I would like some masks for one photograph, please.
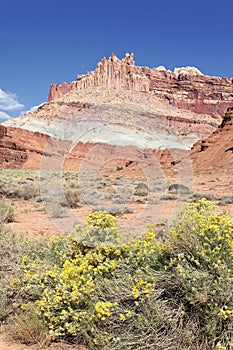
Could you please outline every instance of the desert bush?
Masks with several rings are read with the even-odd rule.
[[[216,198],[214,194],[210,193],[194,193],[191,197],[191,201],[194,202],[198,202],[202,199],[205,199],[209,201],[215,201],[219,198]]]
[[[48,330],[44,322],[37,314],[31,310],[28,312],[22,312],[16,314],[10,318],[11,330],[11,334],[14,338],[22,343],[29,344],[38,344],[40,348],[48,346],[51,341],[51,338],[48,333]]]
[[[160,198],[161,201],[173,200],[177,200],[178,199],[177,196],[172,195],[168,194],[169,195],[162,195]]]
[[[33,184],[29,184],[25,183],[27,184],[14,184],[6,186],[3,192],[4,196],[11,198],[21,198],[25,200],[29,200],[34,198],[40,195],[39,188]]]
[[[34,198],[40,195],[40,192],[38,187],[33,184],[24,184],[26,185],[22,186],[15,191],[15,197],[22,198],[25,200],[29,200]]]
[[[78,191],[76,190],[67,190],[66,194],[66,198],[69,206],[72,208],[77,208],[81,206],[80,201],[80,196]]]
[[[173,296],[181,296],[182,304],[184,308],[184,313],[187,313],[198,320],[199,328],[199,338],[206,341],[210,349],[220,342],[228,350],[233,339],[232,329],[233,325],[233,296],[232,292],[233,284],[233,220],[226,216],[214,211],[215,205],[203,200],[198,203],[189,205],[189,207],[182,211],[175,223],[171,225],[167,237],[167,241],[172,250],[172,257],[170,265],[167,269],[172,272],[173,279],[171,285],[166,285],[166,293],[172,293]]]
[[[139,183],[136,188],[134,194],[138,196],[147,196],[148,194],[148,188],[147,184],[143,183]]]
[[[146,261],[153,260],[153,265],[157,264],[155,257],[159,254],[161,259],[162,255],[161,242],[152,243],[155,238],[152,232],[148,231],[146,241],[140,240],[132,244],[121,243],[120,236],[116,224],[116,218],[106,213],[100,212],[94,212],[87,217],[84,227],[77,230],[77,234],[71,238],[63,238],[69,250],[65,252],[60,239],[53,239],[54,264],[50,258],[47,267],[44,262],[42,268],[40,261],[43,256],[38,248],[33,254],[26,255],[23,260],[23,266],[25,271],[24,284],[24,292],[27,296],[28,301],[24,306],[28,311],[32,304],[38,308],[38,312],[50,331],[50,335],[60,337],[73,337],[77,340],[81,340],[92,348],[97,347],[102,348],[110,344],[119,343],[121,329],[125,321],[129,322],[133,314],[136,314],[136,309],[146,302],[153,290],[154,279],[151,274],[142,278],[143,274],[142,269],[146,255]],[[35,254],[39,254],[40,258],[35,259]],[[111,294],[105,291],[112,290]],[[111,328],[113,323],[115,330]],[[118,299],[121,294],[122,300]],[[113,289],[117,287],[118,291]]]
[[[0,231],[0,288],[1,292],[0,297],[0,322],[13,311],[15,307],[19,302],[18,297],[18,290],[15,285],[16,281],[20,278],[22,272],[21,267],[22,251],[24,243],[24,239],[20,236],[17,236],[8,230],[1,226]]]
[[[126,194],[122,193],[120,195],[119,193],[116,197],[115,195],[114,202],[116,204],[125,204],[129,203],[131,198],[130,194]]]
[[[12,222],[14,218],[14,212],[13,208],[9,205],[4,202],[6,201],[0,200],[0,223],[2,224],[6,222]]]
[[[54,202],[47,206],[49,215],[53,218],[61,218],[65,216],[65,210],[63,206],[59,203],[58,202]]]
[[[113,216],[117,217],[121,216],[125,214],[131,214],[135,211],[134,210],[132,207],[125,205],[126,206],[121,205],[110,204],[103,206],[99,208],[99,210],[104,211],[109,214],[113,215]],[[96,211],[95,209],[94,211]]]
[[[190,193],[190,189],[186,186],[182,185],[184,184],[174,183],[176,184],[171,184],[168,189],[169,192],[174,193],[184,194],[188,194]]]
[[[193,349],[230,349],[232,342],[233,312],[233,220],[216,212],[214,206],[205,200],[198,203],[191,204],[184,209],[175,221],[171,223],[161,240],[156,239],[153,226],[149,226],[144,239],[138,239],[129,243],[122,242],[115,217],[105,212],[93,212],[86,218],[85,225],[77,227],[76,233],[67,238],[55,238],[50,242],[30,247],[23,258],[24,275],[21,286],[21,292],[24,296],[23,308],[28,312],[34,309],[49,331],[50,336],[57,338],[62,337],[86,345],[91,349],[109,349],[113,350],[134,349],[158,349],[162,350]]]
[[[233,204],[233,196],[224,196],[220,198],[219,197],[219,201],[218,204],[221,205]]]

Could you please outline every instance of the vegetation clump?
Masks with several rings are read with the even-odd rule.
[[[35,315],[46,328],[50,339],[61,338],[88,346],[91,349],[162,349],[166,350],[189,349],[217,349],[228,350],[233,348],[233,220],[217,211],[213,204],[204,199],[199,202],[186,206],[165,231],[162,238],[156,239],[153,226],[149,226],[144,239],[138,239],[132,242],[123,242],[118,230],[116,218],[105,212],[97,211],[90,214],[86,219],[84,226],[79,226],[70,237],[57,237],[48,242],[28,242],[23,254],[21,271],[23,279],[13,281],[21,301],[19,315]]]
[[[0,199],[0,224],[3,224],[7,222],[12,222],[14,218],[14,211],[11,205],[8,205],[4,200]]]

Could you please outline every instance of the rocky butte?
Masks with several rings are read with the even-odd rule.
[[[132,147],[143,150],[150,149],[161,150],[163,157],[167,153],[163,150],[175,149],[183,151],[191,149],[195,143],[206,138],[211,135],[222,125],[227,108],[233,100],[233,79],[214,77],[204,75],[196,68],[192,67],[176,68],[173,73],[162,66],[155,68],[142,67],[135,65],[134,54],[127,54],[120,60],[113,53],[108,59],[104,58],[98,63],[95,70],[84,75],[78,75],[76,80],[70,83],[56,84],[51,86],[49,94],[49,101],[41,106],[35,111],[5,122],[2,134],[0,147],[5,155],[1,158],[2,166],[12,165],[15,158],[15,164],[23,164],[27,167],[38,167],[42,154],[52,154],[58,156],[68,152],[69,165],[73,168],[95,144],[102,145],[110,145],[103,147],[104,152],[113,153],[113,147],[124,148],[123,155],[127,156],[127,147]],[[49,139],[57,140],[57,151],[55,146],[56,142],[50,145]],[[21,161],[16,160],[20,153]]]
[[[83,91],[92,88],[111,89],[144,92],[152,95],[155,99],[157,98],[179,108],[190,110],[199,114],[205,114],[219,118],[223,116],[226,110],[227,103],[233,100],[233,79],[222,78],[207,76],[203,74],[195,67],[191,67],[175,68],[173,73],[162,66],[155,68],[141,67],[135,65],[133,54],[127,54],[121,61],[113,54],[109,59],[103,58],[97,65],[96,70],[83,75],[78,75],[76,81],[71,83],[55,84],[51,86],[49,94],[49,103],[54,100],[71,91]]]

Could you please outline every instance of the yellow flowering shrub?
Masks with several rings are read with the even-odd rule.
[[[155,227],[150,227],[144,240],[137,240],[131,243],[122,243],[114,216],[100,211],[91,213],[86,219],[84,227],[77,227],[77,232],[68,238],[53,238],[49,243],[36,248],[33,252],[28,252],[23,258],[24,280],[24,292],[29,294],[29,302],[23,305],[24,309],[30,308],[32,299],[37,308],[39,314],[44,320],[51,336],[60,337],[67,336],[85,338],[89,345],[94,344],[100,347],[108,343],[119,342],[122,324],[128,323],[141,305],[146,305],[147,300],[152,297],[156,283],[151,267],[156,268],[162,264],[162,259],[168,254],[166,244],[158,242],[153,232]],[[113,335],[110,330],[113,324],[117,331]],[[149,273],[144,274],[147,268]]]
[[[165,232],[162,240],[158,240],[154,234],[155,228],[149,225],[145,238],[126,243],[122,241],[117,225],[116,218],[104,212],[93,212],[87,217],[83,227],[79,226],[74,234],[66,238],[57,237],[46,243],[38,245],[34,243],[27,249],[23,257],[23,268],[24,274],[21,289],[25,302],[22,308],[26,309],[35,308],[40,318],[44,320],[52,337],[64,337],[74,341],[80,341],[91,349],[140,349],[145,338],[145,349],[156,348],[163,350],[168,349],[172,341],[171,349],[188,348],[194,350],[198,348],[209,349],[231,349],[233,320],[233,220],[217,212],[211,202],[203,201],[187,206]]]
[[[192,310],[192,314],[197,313],[204,334],[217,338],[222,333],[227,332],[233,325],[232,319],[233,297],[233,219],[226,215],[223,215],[216,210],[216,205],[205,200],[202,200],[198,203],[191,204],[182,211],[176,221],[172,223],[170,229],[167,234],[167,240],[172,250],[172,255],[167,270],[175,274],[179,281],[180,293],[182,293],[183,303],[186,307],[186,311]],[[225,339],[226,349],[229,348],[230,341]]]
[[[119,231],[117,227],[117,218],[105,212],[100,211],[96,211],[87,216],[84,227],[79,224],[76,228],[76,233],[77,231],[76,237],[77,241],[84,240],[86,244],[93,246],[97,245],[98,246],[102,243],[106,244],[107,243],[113,243],[115,244],[121,242],[121,237]]]
[[[225,321],[228,317],[232,317],[233,315],[233,309],[229,310],[227,305],[224,306],[224,307],[219,310],[219,313],[222,319],[223,318]]]

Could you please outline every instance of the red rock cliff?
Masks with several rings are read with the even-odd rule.
[[[208,166],[220,166],[224,168],[222,169],[228,168],[233,165],[233,103],[228,109],[219,128],[209,137],[207,139],[197,142],[194,146],[191,152],[191,156],[195,163],[198,168],[204,168]]]
[[[121,89],[144,92],[151,94],[155,97],[167,102],[169,104],[181,108],[190,110],[197,113],[210,115],[220,119],[224,116],[229,102],[233,100],[233,79],[206,76],[196,69],[191,67],[176,69],[172,72],[160,67],[156,68],[141,67],[135,65],[133,54],[126,54],[124,58],[120,61],[114,54],[108,59],[104,58],[98,63],[95,71],[91,71],[84,75],[78,75],[77,80],[71,83],[55,84],[51,86],[49,96],[49,101],[52,101],[72,90],[82,91],[88,88],[95,87],[99,87],[105,89]]]
[[[66,142],[58,141],[54,140],[54,145],[52,144],[53,140],[49,136],[45,134],[12,127],[6,127],[0,124],[0,168],[39,168],[42,156],[55,159],[63,155],[62,153],[66,148],[67,144]],[[61,142],[62,147],[58,148],[58,142]],[[50,145],[49,149],[46,147],[50,139]]]

